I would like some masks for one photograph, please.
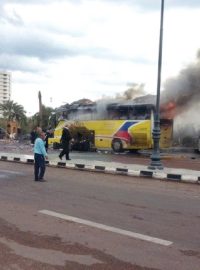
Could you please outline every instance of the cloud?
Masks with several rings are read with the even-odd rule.
[[[156,82],[160,9],[161,0],[76,0],[1,0],[0,11],[0,30],[1,34],[0,45],[0,69],[10,70],[14,72],[13,89],[14,97],[21,101],[21,91],[33,91],[33,89],[45,89],[55,102],[59,98],[59,102],[81,98],[83,94],[87,98],[98,98],[105,93],[114,96],[116,92],[124,91],[127,87],[127,82],[132,81],[138,83],[144,83],[148,90],[154,91]],[[165,5],[166,10],[164,39],[163,70],[162,78],[166,78],[169,73],[174,74],[183,63],[183,59],[188,61],[198,45],[198,15],[199,11],[196,7],[200,6],[199,1],[178,1],[166,0]],[[187,24],[183,24],[187,16]],[[67,94],[65,89],[69,90]],[[40,86],[43,77],[44,79]]]
[[[0,41],[0,46],[3,52],[7,54],[34,57],[36,57],[42,60],[46,60],[66,56],[71,56],[76,54],[72,48],[68,48],[65,44],[59,43],[56,40],[56,39],[46,33],[43,34],[38,32],[34,32],[34,30],[31,34],[27,34],[28,30],[24,29],[21,33],[13,33],[12,35],[8,35],[5,33]]]
[[[160,11],[161,7],[161,1],[163,0],[100,0],[100,2],[108,3],[109,2],[113,4],[114,5],[119,5],[123,6],[126,5],[130,7],[128,8],[136,9],[141,12],[158,11]],[[200,1],[198,0],[165,0],[164,3],[164,10],[175,9],[183,8],[192,9],[200,7]],[[91,1],[93,0],[88,0]]]
[[[160,1],[156,0],[117,0],[102,0],[106,2],[109,1],[115,3],[122,4],[126,4],[143,9],[156,9],[160,8],[161,4],[161,0]],[[177,1],[171,0],[165,0],[164,3],[166,8],[179,7],[185,7],[189,8],[200,7],[200,3],[199,0],[175,0]]]
[[[1,34],[0,45],[1,49],[0,58],[0,68],[6,68],[10,70],[15,70],[19,67],[19,70],[25,70],[26,66],[29,71],[36,71],[35,64],[32,67],[27,64],[27,59],[30,58],[30,63],[38,63],[45,62],[47,63],[51,60],[72,58],[71,57],[87,56],[98,59],[109,59],[113,61],[130,61],[142,64],[152,64],[149,60],[139,56],[135,57],[129,56],[125,53],[119,54],[110,48],[106,48],[103,44],[99,46],[93,42],[93,44],[88,41],[86,37],[78,38],[71,37],[70,35],[57,34],[43,30],[38,30],[33,27],[29,29],[24,26],[4,25],[0,27]]]
[[[21,25],[22,23],[21,17],[13,10],[11,12],[7,12],[5,9],[5,8],[1,3],[0,8],[0,23],[4,23],[2,24],[9,23],[15,25]]]
[[[32,4],[30,5],[34,4],[36,5],[39,4],[47,4],[55,2],[55,0],[27,0],[29,1],[25,0],[1,0],[1,3],[4,4],[14,3],[17,4],[24,4],[28,5]],[[66,1],[64,0],[58,0],[61,2]],[[75,1],[76,3],[76,0]]]
[[[0,57],[0,68],[4,70],[17,71],[39,73],[43,72],[46,69],[44,64],[36,58],[32,57],[33,58],[19,55],[3,54],[1,54]]]

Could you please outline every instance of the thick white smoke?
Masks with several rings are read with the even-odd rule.
[[[161,95],[161,103],[165,103],[172,102],[175,104],[174,132],[175,136],[178,136],[180,139],[186,137],[186,136],[197,137],[200,135],[200,116],[199,118],[200,112],[200,59],[198,56],[196,62],[191,64],[182,70],[177,77],[168,79],[164,85],[164,90]]]
[[[100,99],[95,102],[86,99],[82,99],[78,101],[72,103],[69,107],[68,119],[79,120],[85,120],[102,119],[106,119],[107,117],[107,112],[106,108],[108,104],[116,103],[127,104],[134,100],[134,99],[144,95],[144,85],[142,84],[137,84],[133,83],[131,84],[130,84],[128,89],[121,94],[117,93],[115,97],[104,96]],[[91,110],[88,112],[84,106],[86,103],[90,105]],[[80,105],[78,107],[77,105],[77,110],[70,110],[75,103]]]

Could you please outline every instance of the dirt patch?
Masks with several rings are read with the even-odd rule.
[[[199,251],[187,250],[180,250],[182,254],[184,254],[186,256],[190,256],[195,257],[199,259],[200,259],[200,252]]]
[[[140,270],[157,270],[152,268],[148,268],[124,262],[112,256],[95,249],[92,249],[77,243],[67,243],[62,241],[60,237],[36,234],[29,232],[20,231],[15,225],[7,223],[4,219],[0,219],[0,254],[1,270],[15,270],[19,269],[24,270],[44,270],[46,269],[51,270],[55,269],[60,270],[66,269],[71,270]]]

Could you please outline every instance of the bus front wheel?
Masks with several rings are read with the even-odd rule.
[[[123,152],[123,148],[122,141],[119,139],[114,139],[112,142],[112,148],[114,152],[119,152],[117,153],[122,152]]]

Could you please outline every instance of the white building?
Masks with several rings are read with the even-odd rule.
[[[11,94],[11,73],[9,72],[0,71],[0,104],[4,103],[9,100],[10,100]]]

